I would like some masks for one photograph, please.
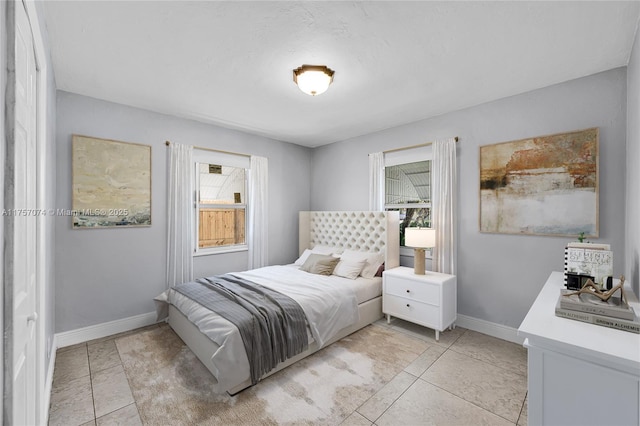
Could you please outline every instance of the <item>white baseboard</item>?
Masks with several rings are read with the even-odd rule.
[[[522,345],[524,341],[524,338],[517,335],[517,329],[499,324],[459,314],[457,316],[456,325],[467,329],[485,334],[508,341]]]
[[[148,313],[74,330],[66,332],[58,333],[54,335],[53,351],[59,348],[85,342],[91,340],[108,336],[142,327],[156,323],[156,312],[150,312]],[[515,343],[520,344],[524,343],[524,338],[517,335],[517,329],[499,324],[460,314],[457,315],[456,325],[461,327]],[[49,372],[51,378],[47,377],[47,385],[49,386],[52,379],[53,369],[53,364],[51,364]],[[55,353],[50,358],[51,363],[55,362]]]
[[[66,332],[58,333],[54,336],[58,345],[56,348],[64,347],[108,336],[142,327],[156,323],[156,311],[147,313],[82,328]]]

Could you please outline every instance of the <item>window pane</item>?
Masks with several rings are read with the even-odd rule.
[[[386,211],[398,211],[400,219],[400,245],[405,246],[405,228],[410,227],[431,227],[430,208],[428,207],[420,207],[418,208],[387,208]]]
[[[431,160],[395,165],[385,167],[385,205],[387,211],[398,211],[400,218],[400,245],[405,246],[405,227],[430,227],[431,223],[430,211],[431,195]],[[416,204],[415,208],[406,205]]]
[[[229,209],[219,208],[201,208],[199,210],[199,247],[202,248],[223,246],[245,244],[245,208],[233,208]]]
[[[246,169],[239,167],[233,167],[214,164],[198,163],[197,167],[199,183],[199,201],[197,209],[198,213],[198,248],[208,248],[246,244],[245,238],[246,182]]]
[[[419,162],[385,167],[385,204],[431,203],[431,161],[422,161]]]
[[[200,200],[200,204],[241,204],[246,203],[245,196],[245,169],[212,164],[200,163],[198,165],[200,188],[199,187]]]

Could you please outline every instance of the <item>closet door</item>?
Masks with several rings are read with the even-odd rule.
[[[7,106],[9,114],[13,114],[12,134],[7,145],[7,164],[5,178],[5,205],[7,212],[5,219],[6,256],[5,263],[5,283],[9,289],[5,301],[7,309],[11,314],[11,335],[7,343],[11,351],[11,396],[9,422],[14,425],[32,425],[36,423],[37,380],[36,371],[36,324],[38,317],[36,310],[36,270],[37,266],[36,221],[37,193],[36,180],[37,172],[36,137],[36,68],[32,32],[23,2],[12,2],[15,26],[14,51],[9,53],[9,62],[15,66],[14,103],[9,102]]]

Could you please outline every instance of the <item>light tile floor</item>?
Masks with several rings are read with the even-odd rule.
[[[521,346],[469,330],[458,328],[440,334],[440,342],[435,342],[433,330],[395,319],[389,324],[383,319],[375,324],[431,343],[423,353],[347,418],[342,425],[475,425],[527,425],[527,351]],[[141,329],[60,349],[57,351],[49,420],[49,425],[142,425],[115,343],[115,338],[149,329]]]

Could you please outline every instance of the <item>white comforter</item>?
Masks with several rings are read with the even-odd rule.
[[[327,342],[340,330],[356,323],[359,319],[356,295],[349,279],[332,276],[321,276],[300,271],[297,266],[286,265],[268,267],[232,274],[273,289],[289,296],[299,304],[306,315],[310,332],[314,340],[321,346]],[[177,292],[169,290],[155,300],[169,302],[179,310],[218,346],[211,358],[216,371],[212,372],[218,381],[217,390],[224,391],[234,388],[249,379],[249,366],[243,342],[238,329],[230,322]]]
[[[341,329],[355,323],[359,320],[356,296],[354,290],[335,276],[324,276],[307,273],[299,270],[297,266],[273,266],[232,274],[261,285],[269,287],[294,299],[304,309],[312,335],[321,348],[322,346]]]

